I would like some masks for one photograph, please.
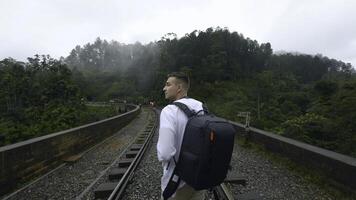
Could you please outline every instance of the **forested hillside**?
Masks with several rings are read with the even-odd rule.
[[[33,58],[29,58],[27,63],[18,62],[12,59],[5,59],[0,62],[0,146],[17,142],[74,127],[86,123],[92,122],[102,118],[114,115],[115,113],[112,109],[89,107],[85,106],[81,93],[73,80],[71,70],[63,63],[48,56],[39,56],[37,55]]]
[[[92,101],[101,101],[116,98],[142,103],[153,100],[162,106],[166,103],[163,97],[162,89],[167,73],[174,71],[183,71],[191,75],[191,89],[189,96],[193,97],[205,102],[211,111],[221,116],[237,121],[243,120],[237,116],[238,112],[245,111],[251,112],[252,126],[350,155],[356,156],[356,124],[351,121],[356,118],[356,78],[354,70],[350,64],[320,55],[308,55],[300,53],[273,53],[272,43],[259,43],[255,40],[246,37],[239,33],[219,28],[210,28],[204,31],[194,31],[178,39],[174,33],[167,34],[157,41],[144,45],[139,43],[131,44],[125,44],[114,41],[108,41],[97,38],[94,43],[89,43],[83,46],[76,46],[64,60],[57,66],[68,66],[71,78],[65,82],[66,87],[73,87],[72,93],[65,96],[66,100],[56,100],[56,102],[72,101],[73,98],[82,98]],[[7,60],[2,60],[1,70],[15,67]],[[23,68],[21,73],[25,73],[33,65],[30,59],[29,68]],[[30,84],[23,84],[30,86],[38,80],[29,78]],[[53,86],[61,83],[47,79]],[[54,86],[53,91],[62,91]],[[45,91],[36,91],[41,95]],[[22,81],[14,84],[21,85]],[[3,98],[1,103],[6,102]]]

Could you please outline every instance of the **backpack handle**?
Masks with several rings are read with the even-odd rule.
[[[198,110],[200,111],[196,112],[196,116],[197,115],[202,112],[204,111],[205,114],[205,111],[203,110]]]

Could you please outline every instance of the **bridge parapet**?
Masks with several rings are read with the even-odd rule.
[[[356,191],[356,159],[352,157],[311,145],[285,137],[265,131],[251,127],[248,128],[248,134],[241,134],[246,132],[244,125],[236,122],[231,122],[237,130],[238,134],[248,138],[249,141],[263,145],[269,151],[280,154],[289,158],[295,162],[304,166],[317,170],[325,175],[335,181],[336,185],[340,185],[352,191]]]
[[[125,113],[96,122],[70,129],[32,139],[25,141],[2,147],[0,147],[0,196],[15,187],[17,183],[39,175],[62,163],[64,159],[84,151],[99,142],[113,134],[122,128],[138,115],[141,110],[139,106],[133,105],[126,105],[129,111]]]

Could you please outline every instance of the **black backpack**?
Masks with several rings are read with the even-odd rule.
[[[232,154],[234,144],[235,128],[226,120],[207,113],[207,109],[204,109],[204,114],[191,111],[185,104],[178,102],[174,102],[173,104],[180,108],[188,117],[188,121],[185,129],[178,162],[173,159],[176,164],[176,166],[170,179],[163,193],[164,199],[168,199],[176,190],[179,185],[180,180],[184,180],[187,184],[196,190],[209,189],[221,184],[226,177]]]

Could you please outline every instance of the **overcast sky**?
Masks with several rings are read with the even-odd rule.
[[[48,54],[56,58],[68,56],[70,51],[77,45],[83,45],[89,42],[95,42],[96,36],[109,41],[114,40],[124,43],[133,43],[137,41],[145,44],[151,41],[158,41],[165,33],[174,32],[180,37],[195,30],[205,30],[210,27],[227,27],[231,32],[235,31],[261,43],[270,42],[275,52],[281,50],[313,54],[319,53],[323,55],[350,63],[356,68],[356,1],[352,0],[216,0],[205,1],[201,0],[179,0],[173,1],[163,0],[43,0],[0,0],[0,60],[10,57],[23,61],[35,54]]]

